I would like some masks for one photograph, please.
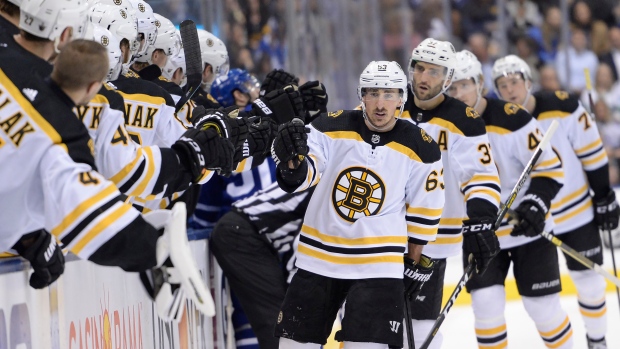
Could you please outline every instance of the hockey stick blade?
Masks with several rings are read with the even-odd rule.
[[[202,80],[202,62],[199,39],[195,23],[190,20],[185,20],[180,25],[180,31],[183,47],[187,72],[187,85],[188,89],[185,93],[179,100],[175,106],[175,113],[179,111],[193,96],[200,87]]]
[[[535,151],[530,160],[522,172],[515,186],[511,191],[510,195],[500,210],[494,227],[497,229],[525,183],[534,166],[537,162],[545,148],[548,146],[559,124],[555,119],[551,124]],[[475,269],[473,260],[470,254],[468,263],[458,284],[452,293],[449,302],[445,305],[426,338],[420,349],[427,349],[437,333],[447,314],[468,280],[472,277]]]

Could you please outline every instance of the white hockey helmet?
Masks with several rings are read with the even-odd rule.
[[[145,54],[148,47],[154,44],[157,36],[157,32],[156,19],[151,6],[143,0],[125,0],[131,3],[138,21],[138,33],[144,35],[144,41],[141,45],[138,51],[138,55],[142,55]]]
[[[530,68],[528,64],[522,59],[515,55],[509,55],[495,61],[492,70],[492,78],[495,86],[496,80],[500,77],[505,76],[512,73],[519,73],[523,75],[524,80],[531,81],[532,77]]]
[[[393,61],[372,61],[363,71],[359,78],[358,97],[362,102],[363,90],[367,88],[392,88],[400,90],[401,96],[400,115],[402,115],[407,98],[407,79],[404,72],[399,64]],[[361,102],[363,112],[366,119],[365,103]]]
[[[157,36],[154,44],[148,47],[146,53],[143,55],[139,55],[135,58],[137,62],[147,62],[152,64],[152,54],[157,49],[163,50],[166,56],[171,56],[175,55],[179,52],[181,45],[180,35],[178,33],[173,23],[166,18],[158,14],[155,13],[157,30]]]
[[[409,63],[408,72],[409,80],[413,82],[413,68],[416,62],[424,62],[441,66],[447,69],[441,93],[444,93],[449,87],[453,77],[456,63],[456,53],[453,45],[447,41],[441,41],[431,38],[427,38],[420,43],[412,52]]]
[[[176,55],[168,57],[166,64],[162,70],[162,74],[167,80],[172,80],[174,73],[180,68],[183,73],[183,77],[180,86],[184,86],[186,83],[186,67],[184,50],[182,48]]]
[[[20,21],[19,28],[37,37],[48,39],[55,42],[55,48],[57,51],[57,46],[61,35],[64,30],[70,26],[73,30],[73,39],[84,37],[86,30],[86,24],[88,20],[88,5],[85,0],[59,0],[55,1],[37,0],[23,0],[20,6]]]
[[[22,2],[22,0],[9,0],[7,1],[17,6],[20,6]]]
[[[91,23],[102,27],[108,30],[120,41],[124,39],[128,41],[130,51],[132,55],[137,53],[140,43],[138,36],[137,23],[125,9],[121,7],[109,5],[102,3],[98,3],[91,7],[90,12],[90,19]]]
[[[480,81],[480,77],[482,74],[482,68],[480,63],[477,58],[474,54],[467,50],[463,50],[456,53],[456,63],[453,81],[457,81],[469,79],[474,79],[477,85]]]
[[[203,71],[207,63],[212,66],[215,77],[223,76],[227,76],[229,69],[229,56],[226,47],[222,41],[214,35],[208,31],[199,29],[198,34],[199,41],[202,60]]]
[[[87,38],[99,43],[106,48],[108,53],[109,65],[109,71],[106,77],[106,81],[113,81],[117,79],[121,71],[122,65],[122,52],[120,48],[120,40],[108,30],[98,25],[93,25],[92,37]]]

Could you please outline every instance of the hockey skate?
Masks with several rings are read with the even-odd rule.
[[[186,233],[186,209],[184,203],[178,203],[170,210],[156,210],[144,215],[145,220],[157,228],[164,228],[164,232],[157,242],[157,266],[150,270],[140,273],[140,277],[147,291],[155,303],[158,315],[165,321],[180,321],[183,311],[186,299],[191,300],[199,311],[206,315],[211,317],[215,315],[215,307],[211,294],[208,290],[193,259]]]
[[[602,339],[598,341],[594,341],[590,339],[590,338],[586,336],[588,345],[588,349],[608,349],[605,338]]]

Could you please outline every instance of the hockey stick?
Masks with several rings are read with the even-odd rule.
[[[586,88],[588,92],[588,95],[590,107],[590,113],[594,121],[596,118],[594,112],[594,104],[592,96],[592,88],[590,76],[588,67],[584,69],[586,81]],[[612,263],[614,275],[617,281],[617,272],[615,258],[615,250],[613,245],[612,234],[610,229],[605,229],[604,232],[606,232],[608,236],[611,255],[612,257]],[[616,284],[616,291],[619,303],[620,305],[620,285]],[[604,270],[599,267],[599,269]]]
[[[415,345],[413,331],[412,319],[410,311],[410,301],[408,296],[405,292],[404,296],[405,306],[405,320],[406,324],[408,348],[411,349],[415,349]]]
[[[175,113],[177,113],[192,97],[200,87],[202,80],[202,61],[198,35],[195,23],[191,20],[185,20],[180,25],[180,32],[185,58],[187,73],[187,83],[188,89],[175,105]]]
[[[554,120],[549,127],[544,136],[538,145],[532,157],[522,172],[515,186],[512,190],[508,198],[500,210],[497,218],[494,224],[495,229],[498,229],[504,217],[513,203],[529,176],[534,166],[540,157],[545,148],[549,145],[550,141],[559,125],[558,121]],[[450,310],[466,283],[473,275],[475,263],[471,254],[468,258],[468,263],[461,278],[451,295],[450,298],[442,310],[421,347],[421,349],[427,349],[436,335],[447,314]]]

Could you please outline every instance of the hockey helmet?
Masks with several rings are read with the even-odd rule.
[[[88,5],[85,0],[71,0],[57,1],[35,0],[23,0],[20,6],[20,21],[19,28],[37,37],[48,39],[55,42],[55,47],[56,51],[62,32],[70,26],[73,30],[73,38],[83,38],[86,31],[86,24],[88,20]]]
[[[506,76],[512,73],[521,73],[525,81],[531,81],[532,77],[530,68],[527,63],[516,55],[509,55],[495,61],[492,70],[492,78],[495,86],[496,81],[499,77]]]
[[[233,91],[238,90],[248,95],[252,89],[260,89],[260,85],[257,79],[245,70],[239,69],[233,69],[228,72],[227,76],[220,77],[215,80],[211,87],[210,93],[223,107],[227,107],[235,105],[235,100],[233,95]]]
[[[474,79],[477,85],[480,80],[480,76],[482,75],[482,71],[481,64],[478,60],[474,54],[467,50],[461,50],[456,55],[456,63],[453,81],[457,81],[469,79]]]
[[[166,56],[171,56],[175,55],[179,52],[181,45],[181,39],[173,23],[168,19],[158,14],[155,14],[157,31],[157,36],[154,44],[148,47],[145,54],[136,56],[136,62],[147,62],[152,64],[152,55],[155,50],[159,49],[163,50]]]
[[[110,31],[97,25],[93,25],[92,36],[86,39],[91,39],[103,45],[106,49],[108,53],[109,65],[109,71],[106,77],[106,81],[113,81],[117,79],[121,71],[122,65],[122,53],[120,47],[120,42],[118,38],[113,35]]]
[[[211,33],[205,30],[200,30],[199,28],[198,33],[203,69],[203,71],[207,63],[213,67],[214,76],[218,77],[225,76],[229,73],[229,56],[225,45],[221,40]]]
[[[413,49],[409,62],[408,71],[409,80],[413,81],[413,68],[416,62],[424,62],[441,66],[447,69],[441,93],[445,92],[449,87],[453,77],[456,63],[456,53],[453,45],[447,41],[441,41],[431,38],[427,38],[420,43],[417,47]]]
[[[179,68],[182,70],[183,76],[182,80],[180,84],[183,87],[186,83],[186,67],[184,50],[181,48],[179,52],[176,55],[168,57],[166,64],[162,70],[162,75],[169,80],[172,80],[174,74]]]
[[[124,39],[128,41],[130,51],[132,55],[137,53],[140,43],[138,36],[137,23],[136,19],[132,17],[128,11],[122,7],[109,5],[102,2],[91,7],[89,16],[92,23],[107,29],[120,41]]]
[[[145,54],[148,47],[154,44],[157,36],[158,29],[156,25],[156,19],[151,6],[143,0],[124,0],[130,2],[134,9],[138,22],[138,33],[143,35],[144,39],[138,51],[138,55],[142,55]]]

